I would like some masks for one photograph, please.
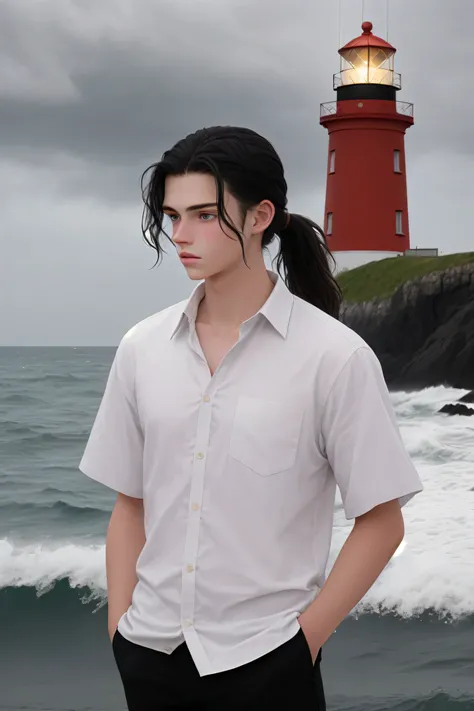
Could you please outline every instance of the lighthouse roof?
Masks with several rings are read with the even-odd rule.
[[[381,38],[372,33],[373,26],[371,22],[364,22],[362,25],[362,34],[345,45],[339,50],[339,53],[347,50],[360,48],[363,47],[382,48],[390,51],[391,55],[397,50],[392,45]]]

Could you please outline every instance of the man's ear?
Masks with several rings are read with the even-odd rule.
[[[254,214],[252,222],[254,232],[263,232],[270,226],[273,221],[275,213],[275,208],[272,202],[268,200],[263,200],[259,205],[254,208]]]

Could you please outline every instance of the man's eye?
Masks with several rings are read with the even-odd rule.
[[[200,213],[200,217],[210,217],[212,218],[217,216],[212,213]],[[203,220],[206,221],[211,221],[209,220]]]

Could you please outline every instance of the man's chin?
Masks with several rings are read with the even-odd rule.
[[[208,266],[206,268],[198,262],[197,263],[191,264],[186,265],[186,271],[189,279],[194,281],[201,280],[212,280],[213,277],[221,277],[232,270],[224,267],[216,268],[211,268]]]
[[[189,279],[195,281],[207,279],[213,276],[219,272],[219,270],[205,269],[203,265],[201,265],[199,261],[195,263],[186,265],[185,268]]]

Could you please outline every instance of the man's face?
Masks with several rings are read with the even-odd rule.
[[[172,222],[172,239],[177,248],[178,254],[188,252],[200,258],[194,261],[182,262],[192,280],[202,280],[223,272],[228,272],[244,266],[241,245],[236,235],[222,223],[223,230],[219,224],[217,206],[217,190],[213,175],[194,173],[183,175],[166,177],[163,210]],[[243,231],[242,219],[237,201],[226,189],[224,195],[224,203],[229,220],[239,231]],[[251,211],[249,211],[245,225],[247,235],[244,242],[246,256],[248,261],[248,241]]]

